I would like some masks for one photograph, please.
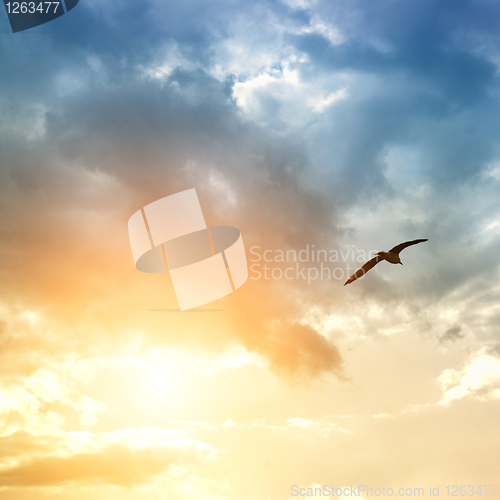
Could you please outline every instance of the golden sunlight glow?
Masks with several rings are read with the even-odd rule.
[[[167,403],[171,404],[175,400],[180,396],[185,389],[184,376],[181,369],[176,361],[171,357],[161,353],[153,353],[144,357],[131,359],[129,368],[131,381],[130,386],[135,397],[146,404],[155,406]]]

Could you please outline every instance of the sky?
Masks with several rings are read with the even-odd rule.
[[[353,485],[360,500],[372,497],[367,487],[408,490],[447,496],[447,484],[478,488],[498,484],[500,393],[500,174],[500,4],[492,0],[282,0],[187,0],[83,0],[70,12],[43,26],[13,34],[5,12],[0,18],[0,500],[139,500],[281,500]],[[198,310],[180,312],[170,276],[141,273],[134,268],[126,222],[136,211],[157,199],[195,187],[208,225],[232,225],[241,231],[249,266],[249,280],[235,292]],[[382,262],[363,278],[344,288],[345,279],[373,253],[419,237],[429,240],[401,252],[402,267]]]

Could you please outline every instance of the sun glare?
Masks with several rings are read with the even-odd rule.
[[[175,362],[167,358],[153,360],[147,359],[140,359],[132,373],[133,379],[132,387],[134,387],[139,399],[149,405],[160,405],[164,403],[170,403],[179,397],[184,389],[184,377],[182,371]]]

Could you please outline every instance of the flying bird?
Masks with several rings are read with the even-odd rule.
[[[399,244],[387,252],[382,251],[377,253],[376,256],[367,262],[350,277],[344,284],[344,286],[349,284],[353,282],[362,276],[375,266],[378,263],[384,260],[392,264],[399,264],[403,265],[400,259],[399,254],[402,250],[410,246],[423,242],[428,241],[428,239],[418,239],[416,240],[410,241]]]

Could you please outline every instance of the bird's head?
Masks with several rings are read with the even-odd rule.
[[[400,259],[398,255],[398,264],[404,265],[403,264]]]

